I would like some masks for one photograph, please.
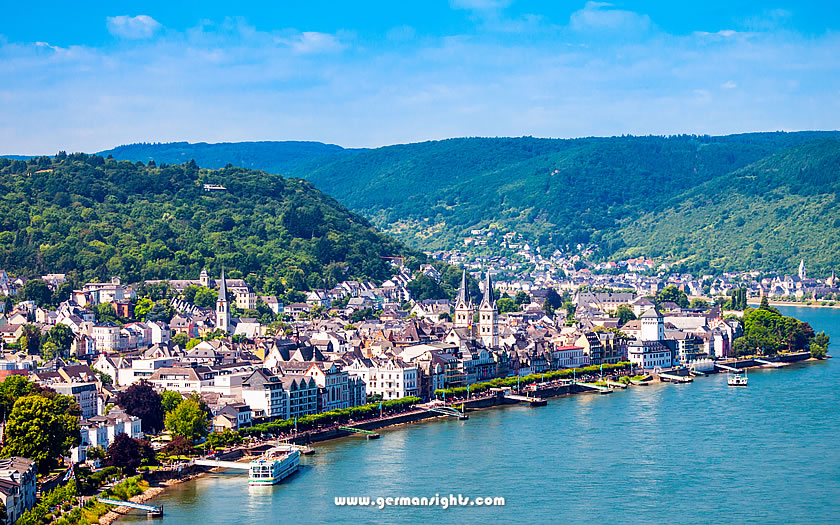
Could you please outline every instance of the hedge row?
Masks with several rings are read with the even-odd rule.
[[[518,377],[497,378],[487,382],[473,384],[468,387],[458,387],[435,390],[435,396],[440,397],[444,395],[448,397],[465,397],[469,390],[469,394],[480,394],[492,388],[510,387],[518,385],[522,386],[539,382],[570,378],[576,375],[596,374],[602,371],[607,372],[628,369],[632,364],[628,362],[620,362],[616,364],[593,365],[585,367],[552,371],[541,374],[533,374],[517,378]]]
[[[346,423],[350,420],[360,420],[378,416],[380,412],[380,406],[378,402],[311,415],[304,416],[297,419],[297,426],[299,431],[309,430],[318,427]],[[295,419],[285,419],[258,424],[240,431],[243,435],[258,436],[264,434],[276,435],[293,431],[295,427]],[[398,411],[403,411],[415,405],[421,401],[418,397],[407,397],[399,399],[382,402],[382,409],[389,412]]]

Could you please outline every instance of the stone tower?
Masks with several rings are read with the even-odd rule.
[[[230,317],[229,306],[227,298],[226,285],[224,274],[224,269],[222,269],[220,282],[219,293],[216,308],[216,328],[229,333],[230,331]]]
[[[469,298],[467,288],[467,283],[466,270],[464,270],[460,287],[456,299],[454,325],[455,328],[467,328],[472,324],[474,309],[472,302]]]
[[[806,279],[806,272],[804,263],[804,259],[802,259],[799,266],[798,275],[800,280],[802,280]]]
[[[479,337],[487,348],[498,348],[499,344],[498,317],[498,312],[494,295],[492,282],[488,271],[486,278],[483,297],[479,307]]]
[[[651,308],[642,314],[640,319],[641,329],[641,341],[660,341],[664,340],[664,318],[655,308]]]
[[[206,269],[206,268],[201,271],[200,275],[199,280],[201,286],[209,288],[210,286],[210,282],[209,275]]]

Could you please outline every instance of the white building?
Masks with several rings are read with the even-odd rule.
[[[0,500],[5,505],[6,513],[6,523],[15,523],[22,514],[34,507],[36,500],[36,488],[37,467],[33,460],[20,457],[12,457],[0,460]]]
[[[162,367],[155,370],[148,380],[157,391],[170,390],[188,394],[193,392],[200,393],[203,387],[207,387],[213,385],[214,377],[215,373],[207,366],[197,366],[188,368],[171,366],[173,367]]]
[[[97,415],[97,387],[96,383],[91,382],[87,383],[54,383],[50,385],[56,392],[63,395],[72,396],[80,407],[82,418],[89,418]]]
[[[417,367],[406,363],[399,359],[380,359],[376,358],[370,359],[355,359],[346,369],[350,375],[360,377],[365,384],[367,395],[380,395],[386,400],[419,395],[419,376]]]
[[[129,415],[119,410],[113,410],[108,414],[84,419],[79,422],[82,441],[79,446],[71,450],[71,459],[75,462],[82,462],[86,460],[87,449],[91,447],[99,447],[106,449],[114,440],[117,435],[124,433],[132,438],[139,439],[143,438],[142,421],[139,417]]]
[[[98,323],[92,326],[90,334],[95,343],[96,351],[100,353],[108,353],[115,352],[119,349],[120,335],[120,326],[112,322],[108,321],[102,323]]]

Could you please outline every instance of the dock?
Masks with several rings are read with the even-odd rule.
[[[597,385],[592,383],[587,383],[579,381],[574,381],[571,383],[580,387],[592,389],[597,391],[602,394],[608,394],[613,392],[613,390],[606,386]]]
[[[196,465],[217,468],[248,470],[250,467],[249,463],[231,461],[227,461],[204,459],[195,459],[192,463]]]
[[[434,412],[443,415],[448,416],[455,417],[461,420],[465,420],[469,418],[464,411],[460,411],[453,407],[444,405],[432,406],[426,406],[416,405],[421,409],[430,412]]]
[[[732,372],[741,372],[741,370],[735,367],[730,367],[730,366],[715,362],[714,366],[721,369]]]
[[[543,398],[537,397],[529,397],[511,393],[511,391],[507,390],[504,396],[505,398],[529,403],[532,406],[546,406],[548,401]]]
[[[753,362],[760,363],[763,367],[780,368],[779,367],[789,366],[789,363],[776,362],[772,362],[756,358],[753,358]]]
[[[606,380],[605,382],[609,387],[625,389],[629,386],[628,385],[624,383]]]
[[[682,376],[664,373],[659,374],[660,381],[672,382],[677,383],[689,383],[693,382],[693,378],[689,376]]]
[[[125,507],[139,510],[146,511],[148,516],[163,516],[163,507],[159,507],[140,503],[136,503],[128,501],[99,497],[97,499],[99,502],[120,507]]]
[[[339,429],[345,431],[365,435],[366,439],[377,439],[381,436],[376,432],[357,428],[348,426],[339,426]]]

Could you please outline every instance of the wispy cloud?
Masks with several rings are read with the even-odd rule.
[[[480,10],[489,10],[505,8],[510,5],[511,0],[450,0],[450,7],[457,9]]]
[[[692,132],[715,133],[784,129],[836,128],[840,115],[836,86],[840,75],[840,34],[800,35],[789,30],[757,32],[708,27],[677,35],[666,32],[645,14],[590,2],[565,20],[510,18],[532,24],[515,33],[504,32],[505,15],[476,20],[472,32],[418,38],[413,28],[399,27],[374,38],[345,31],[321,32],[309,28],[261,30],[238,18],[202,22],[188,30],[159,29],[127,46],[114,40],[98,48],[0,41],[0,141],[6,153],[53,153],[61,149],[95,151],[126,142],[153,141],[319,140],[350,146],[370,146],[456,136],[497,135],[571,136]]]
[[[570,18],[570,27],[577,31],[630,31],[637,32],[650,30],[653,24],[649,16],[626,10],[615,8],[611,3],[588,1],[584,8],[573,13]]]
[[[141,15],[133,16],[121,15],[106,18],[106,26],[109,32],[113,35],[121,38],[132,39],[145,39],[151,37],[161,28],[161,24],[148,15]]]

